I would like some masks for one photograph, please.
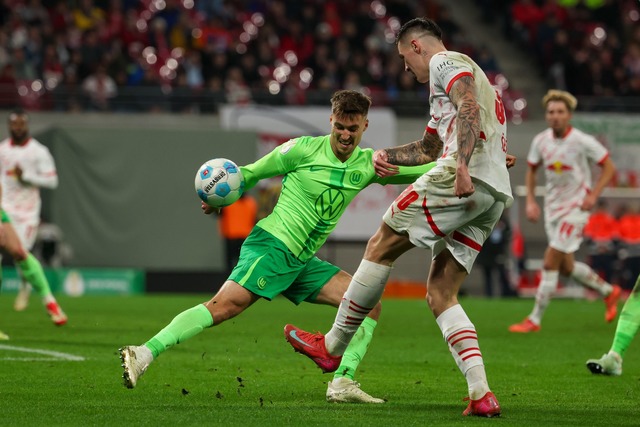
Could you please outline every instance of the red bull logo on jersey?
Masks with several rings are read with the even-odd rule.
[[[547,166],[547,169],[553,171],[557,174],[562,174],[563,172],[572,170],[574,169],[570,166],[565,164],[559,161],[557,161]]]

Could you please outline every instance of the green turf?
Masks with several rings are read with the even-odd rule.
[[[336,312],[333,308],[306,304],[296,307],[284,300],[260,301],[239,317],[175,347],[156,360],[133,391],[122,387],[118,346],[143,343],[171,320],[175,314],[204,300],[206,296],[190,295],[60,298],[70,320],[68,325],[58,328],[51,324],[34,296],[27,312],[17,313],[11,309],[13,295],[0,297],[0,328],[11,336],[11,340],[0,344],[68,353],[85,357],[85,361],[11,360],[49,356],[0,349],[0,425],[17,426],[23,425],[54,426],[58,425],[249,426],[290,425],[365,426],[452,425],[479,423],[528,426],[551,425],[638,425],[640,390],[640,360],[635,342],[627,354],[622,377],[594,376],[587,371],[583,362],[608,351],[616,324],[604,324],[601,302],[554,300],[548,310],[542,332],[527,336],[509,334],[508,325],[523,318],[531,310],[532,300],[499,300],[463,299],[462,304],[477,327],[490,385],[504,408],[501,418],[491,420],[461,417],[467,385],[448,352],[436,324],[423,301],[384,300],[382,317],[368,354],[356,376],[366,391],[389,401],[382,405],[332,405],[323,401],[329,375],[324,375],[306,358],[293,352],[283,338],[282,327],[289,322],[304,328],[328,330]]]

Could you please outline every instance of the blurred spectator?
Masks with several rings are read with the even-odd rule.
[[[95,29],[99,21],[104,20],[105,14],[103,10],[95,6],[93,0],[79,0],[78,7],[73,10],[73,17],[75,26],[82,31]]]
[[[497,277],[499,292],[498,296],[505,297],[509,297],[516,296],[516,291],[512,288],[507,267],[509,259],[509,251],[511,240],[511,228],[508,217],[508,212],[505,211],[493,229],[489,237],[485,242],[477,258],[478,265],[482,266],[484,276],[485,294],[488,297],[494,297],[494,279]]]
[[[82,83],[82,89],[88,98],[89,100],[89,108],[94,110],[103,111],[107,111],[111,109],[110,101],[117,95],[117,88],[114,80],[106,73],[106,69],[103,65],[99,65],[94,73],[88,76]]]
[[[606,281],[610,283],[614,279],[613,274],[617,256],[615,243],[618,238],[618,223],[616,219],[608,210],[608,203],[603,199],[599,199],[594,211],[590,216],[583,233],[588,253],[589,266]]]

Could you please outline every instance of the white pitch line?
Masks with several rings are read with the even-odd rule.
[[[0,344],[0,350],[17,351],[17,352],[32,353],[40,354],[49,356],[53,356],[53,358],[12,358],[14,357],[6,358],[0,358],[0,360],[16,360],[39,361],[53,361],[57,360],[76,361],[83,361],[86,359],[84,357],[71,354],[65,353],[42,349],[36,349]]]

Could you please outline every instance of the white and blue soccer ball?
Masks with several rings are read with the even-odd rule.
[[[206,162],[199,168],[195,177],[195,190],[200,199],[208,205],[212,207],[219,208],[231,205],[240,198],[244,190],[245,183],[240,169],[233,161],[222,158],[216,158]]]

